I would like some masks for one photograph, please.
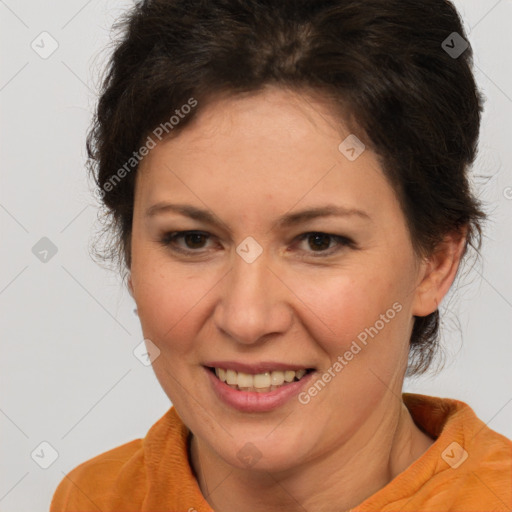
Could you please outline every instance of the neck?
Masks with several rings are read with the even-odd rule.
[[[215,453],[193,435],[190,441],[190,458],[199,486],[205,498],[216,512],[257,512],[270,510],[291,512],[309,510],[317,512],[348,511],[382,488],[422,455],[434,441],[417,427],[404,404],[395,400],[395,408],[392,414],[387,410],[376,411],[369,420],[346,442],[330,451],[289,470],[276,473],[251,469],[239,469],[227,464]]]

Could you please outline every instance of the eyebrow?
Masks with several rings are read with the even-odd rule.
[[[333,216],[342,217],[358,217],[364,220],[372,220],[370,216],[364,211],[359,209],[330,204],[311,208],[293,213],[289,213],[276,220],[271,227],[274,229],[281,229],[303,223],[317,218]],[[226,225],[221,221],[217,220],[217,217],[209,211],[185,204],[176,204],[161,202],[148,208],[145,213],[146,218],[150,218],[156,215],[170,212],[179,214],[186,217],[212,225],[217,226]]]

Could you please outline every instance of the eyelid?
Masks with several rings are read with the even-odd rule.
[[[336,245],[326,250],[320,251],[300,251],[308,257],[327,257],[337,253],[346,247],[356,249],[357,245],[352,239],[346,236],[319,231],[308,231],[296,236],[292,242],[301,242],[311,236],[317,235],[320,236],[327,236],[336,242]],[[175,231],[165,232],[158,240],[163,246],[175,252],[187,255],[202,255],[205,251],[204,247],[196,250],[192,249],[185,249],[172,243],[175,239],[182,239],[187,235],[195,234],[205,236],[208,240],[216,236],[205,231],[197,230],[185,230],[181,231]]]
[[[310,231],[297,236],[298,241],[301,242],[309,237],[314,235],[325,236],[329,237],[336,242],[336,245],[326,250],[322,251],[304,251],[307,255],[308,258],[310,256],[315,257],[327,257],[335,254],[341,251],[345,247],[356,248],[356,244],[353,240],[346,236],[333,234],[331,233],[319,231]]]
[[[185,249],[173,244],[172,242],[177,239],[183,239],[184,236],[193,234],[198,235],[202,235],[208,238],[207,240],[211,239],[213,235],[207,232],[198,230],[184,230],[182,231],[172,231],[163,233],[159,238],[159,242],[165,247],[177,252],[184,254],[200,254],[200,251],[205,249],[199,249],[195,250],[191,249]]]

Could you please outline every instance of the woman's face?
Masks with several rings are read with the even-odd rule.
[[[406,224],[395,195],[371,150],[351,151],[350,139],[340,151],[339,145],[351,133],[338,130],[327,109],[310,98],[279,89],[269,89],[250,97],[229,99],[210,105],[177,137],[158,144],[141,163],[137,176],[133,222],[131,284],[144,335],[161,351],[152,363],[158,379],[179,414],[204,448],[233,466],[280,470],[291,468],[365,439],[386,422],[387,413],[398,408],[416,305],[417,286],[424,268],[414,255]],[[174,205],[201,215],[191,215],[163,205]],[[172,232],[198,231],[173,239]],[[228,378],[229,386],[213,373],[217,366],[220,378]],[[317,215],[301,213],[318,210]]]

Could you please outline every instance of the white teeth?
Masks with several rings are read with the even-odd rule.
[[[236,385],[237,383],[237,372],[236,372],[233,370],[227,370],[226,373],[226,380],[227,384],[232,385]]]
[[[302,369],[297,371],[296,372],[296,377],[299,381],[306,373],[306,370]]]
[[[284,382],[284,373],[281,371],[273,371],[271,374],[271,384],[274,386],[279,386],[283,384]]]
[[[267,392],[276,389],[286,383],[290,383],[295,380],[299,380],[306,374],[306,370],[302,369],[294,371],[292,370],[267,372],[253,375],[242,372],[237,372],[231,369],[215,368],[215,373],[219,379],[236,389],[247,391]]]
[[[287,382],[291,382],[294,380],[295,376],[295,371],[288,370],[284,372],[284,380]]]
[[[266,373],[254,375],[253,379],[254,383],[254,387],[259,389],[261,388],[265,388],[270,387],[271,383],[271,379],[270,374],[271,373],[267,372]]]
[[[253,376],[242,372],[238,372],[237,381],[237,385],[241,388],[248,388],[253,387]]]

